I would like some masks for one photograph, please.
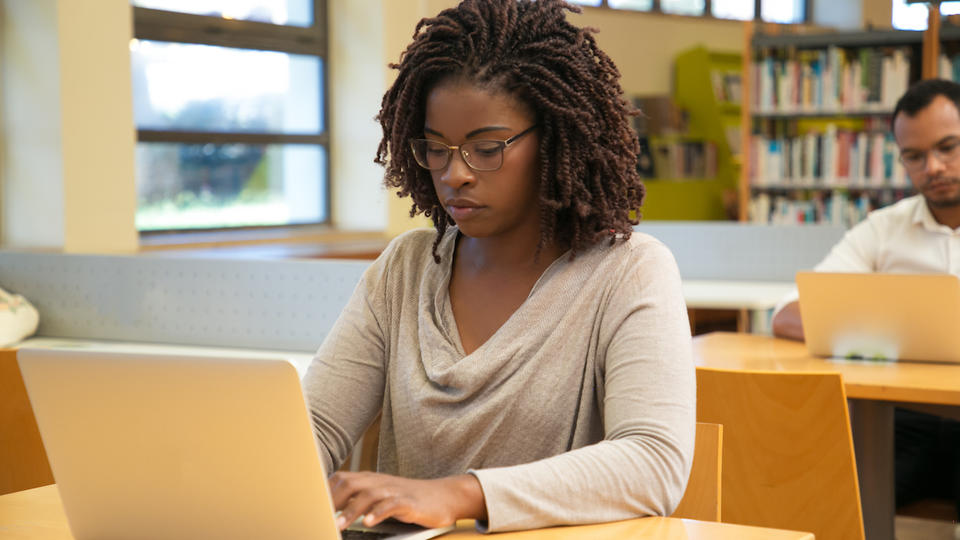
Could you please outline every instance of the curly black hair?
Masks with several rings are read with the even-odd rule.
[[[432,220],[438,233],[432,252],[438,263],[437,246],[447,227],[454,223],[438,200],[429,171],[418,166],[407,141],[423,136],[427,95],[437,84],[459,77],[484,87],[504,90],[530,106],[536,117],[540,135],[540,166],[541,236],[537,251],[553,241],[568,246],[574,254],[604,239],[628,238],[638,220],[645,189],[636,169],[639,144],[628,118],[638,112],[624,99],[615,63],[595,44],[594,29],[577,27],[566,21],[566,11],[580,13],[580,9],[561,0],[467,0],[417,24],[412,41],[393,68],[400,72],[383,98],[378,118],[384,133],[374,161],[385,166],[385,185],[412,199],[411,217],[421,212]]]

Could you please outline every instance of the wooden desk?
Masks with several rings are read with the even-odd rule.
[[[606,524],[577,527],[566,527],[497,534],[495,538],[526,540],[608,539],[633,538],[683,540],[814,540],[813,534],[808,533],[670,518],[643,518]],[[0,496],[0,537],[6,540],[72,540],[56,486],[54,485]],[[462,522],[456,531],[441,537],[445,539],[488,538],[492,536],[479,534],[471,527],[470,522]]]
[[[896,404],[932,410],[933,406],[944,412],[957,411],[960,406],[960,365],[907,362],[877,362],[819,358],[811,356],[803,343],[754,334],[713,333],[694,338],[695,361],[698,366],[726,369],[815,372],[841,372],[851,409],[851,421],[861,494],[866,537],[871,540],[893,540],[894,501],[893,409]]]

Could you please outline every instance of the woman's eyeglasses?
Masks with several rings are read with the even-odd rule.
[[[470,141],[458,146],[447,145],[439,141],[427,139],[412,139],[410,142],[414,157],[418,164],[422,167],[429,170],[441,170],[447,167],[450,161],[453,151],[458,150],[467,166],[476,171],[485,172],[498,170],[503,164],[503,151],[510,146],[524,135],[535,129],[538,125],[534,125],[506,140],[480,140]]]

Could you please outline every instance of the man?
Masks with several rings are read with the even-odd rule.
[[[918,194],[885,208],[870,213],[867,219],[851,229],[814,270],[829,272],[947,273],[960,275],[960,84],[944,80],[925,80],[911,87],[897,103],[892,118],[892,126],[903,164]],[[898,408],[895,413],[896,496],[898,507],[928,497],[944,497],[954,500],[960,515],[960,423]],[[772,323],[774,335],[800,340],[804,338],[798,301],[793,300],[775,313]]]

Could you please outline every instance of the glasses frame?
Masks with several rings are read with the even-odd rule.
[[[410,148],[415,160],[419,166],[427,170],[434,171],[443,170],[449,166],[454,150],[458,151],[465,164],[472,170],[479,172],[490,172],[499,170],[503,164],[503,152],[524,135],[532,131],[539,126],[535,124],[505,140],[485,139],[480,139],[466,142],[459,145],[449,145],[433,139],[410,139]],[[476,144],[479,143],[494,143],[498,145],[500,158],[498,166],[494,168],[478,168],[471,164],[469,160],[468,155],[462,147],[467,144]],[[415,146],[418,142],[422,142],[442,146],[446,148],[446,158],[442,166],[434,167],[430,167],[418,159]]]
[[[908,165],[907,160],[902,152],[898,157],[899,162],[903,165],[907,172],[921,172],[927,167],[930,154],[934,155],[939,162],[945,165],[949,164],[960,158],[960,138],[952,137],[945,142],[953,147],[947,152],[942,151],[939,147],[944,141],[924,152],[921,152],[922,160],[915,166]],[[949,151],[956,154],[950,155]]]

